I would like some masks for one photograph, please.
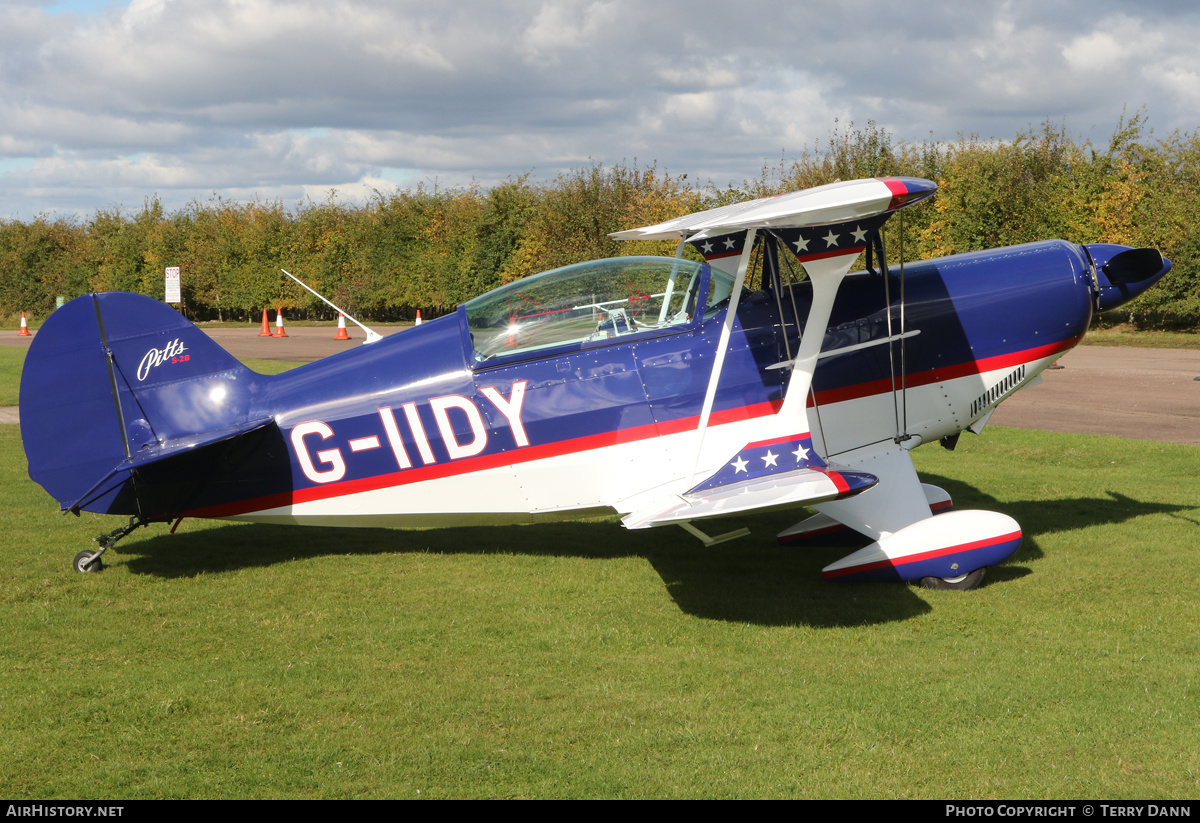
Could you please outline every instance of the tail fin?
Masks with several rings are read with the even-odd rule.
[[[177,312],[156,300],[128,293],[102,293],[81,297],[56,310],[42,326],[29,349],[22,375],[20,394],[21,431],[31,476],[67,509],[161,517],[168,512],[146,511],[136,494],[121,492],[139,468],[267,426],[271,419],[250,420],[251,403],[267,379],[246,368]]]

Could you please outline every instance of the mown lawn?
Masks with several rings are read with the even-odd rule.
[[[265,797],[674,797],[1189,798],[1200,792],[1200,708],[1197,704],[1200,448],[1103,437],[995,429],[963,438],[955,454],[931,447],[914,452],[924,477],[949,489],[960,508],[996,508],[1020,520],[1027,536],[1020,552],[974,593],[930,592],[902,585],[825,584],[819,570],[848,548],[779,549],[771,536],[800,515],[784,513],[748,519],[753,536],[707,549],[677,528],[627,533],[614,522],[419,531],[312,529],[185,521],[173,536],[164,525],[138,531],[105,557],[111,567],[93,576],[72,572],[70,558],[117,519],[67,516],[27,477],[16,425],[0,426],[0,492],[8,550],[0,596],[6,640],[0,647],[0,795],[14,798]]]

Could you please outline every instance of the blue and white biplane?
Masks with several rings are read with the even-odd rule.
[[[676,257],[622,257],[568,266],[510,283],[458,307],[455,313],[277,376],[262,376],[245,367],[165,304],[135,294],[99,293],[75,299],[49,316],[29,350],[21,386],[21,427],[31,475],[68,511],[127,515],[130,521],[75,557],[78,571],[98,571],[104,551],[138,526],[190,517],[333,526],[433,526],[512,523],[616,513],[630,530],[678,524],[708,545],[746,533],[707,534],[709,518],[805,506],[816,512],[778,537],[796,541],[848,527],[874,542],[823,569],[830,580],[914,580],[933,587],[972,588],[1021,543],[1019,524],[1003,513],[951,510],[947,493],[919,481],[908,451],[935,440],[951,448],[963,430],[980,432],[997,406],[1081,340],[1095,312],[1121,305],[1162,277],[1171,266],[1156,250],[1050,241],[888,267],[880,229],[891,216],[934,195],[935,184],[910,177],[845,182],[719,208],[614,235],[621,239],[678,239]],[[706,262],[683,257],[689,243]],[[865,251],[865,270],[849,271]]]

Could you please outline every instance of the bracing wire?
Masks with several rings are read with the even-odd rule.
[[[903,429],[902,438],[906,440],[910,437],[907,431],[907,409],[906,380],[907,376],[906,359],[906,346],[905,289],[904,216],[902,209],[898,214],[899,226],[900,287],[900,328],[901,336],[900,343],[901,365],[901,390],[903,421]]]
[[[789,282],[788,292],[794,320],[797,328],[797,336],[798,340],[802,338],[805,331],[801,325],[800,315],[796,299],[794,286],[802,281],[802,274],[798,273],[792,264],[792,255],[786,252],[781,256],[787,269]],[[822,443],[826,443],[823,427],[820,408],[816,398],[815,385],[810,382],[809,395],[816,418],[818,434]],[[778,244],[780,248],[786,249],[786,244],[772,231],[771,236]],[[780,310],[781,323],[786,339],[786,326],[783,322],[782,308]],[[780,282],[782,288],[782,270],[779,270]],[[775,258],[778,262],[779,255]]]
[[[777,309],[779,315],[785,351],[785,359],[790,362],[792,359],[782,304],[782,275],[779,264],[779,237],[773,232],[768,232],[763,239],[765,247],[768,243],[770,247],[763,260],[770,264],[772,289],[775,294]]]
[[[794,285],[801,282],[801,278],[796,272],[792,265],[790,254],[784,254],[783,259],[788,271],[789,279],[789,286],[788,291],[792,309],[794,321],[797,327],[797,334],[798,338],[802,336],[803,332],[801,325],[800,316],[796,302]]]
[[[902,436],[899,399],[897,395],[897,385],[895,359],[895,341],[893,329],[892,306],[890,287],[890,273],[886,260],[886,256],[883,238],[883,226],[874,232],[874,239],[877,244],[877,252],[879,267],[883,280],[884,287],[886,326],[888,349],[889,368],[893,399],[894,420],[896,429],[895,442],[900,442]]]

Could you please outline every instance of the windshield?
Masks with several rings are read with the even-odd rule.
[[[483,359],[567,344],[606,340],[632,334],[685,326],[694,319],[697,302],[713,311],[729,296],[732,278],[703,264],[686,260],[660,257],[623,257],[577,264],[521,279],[465,303],[468,326],[477,358]],[[707,299],[698,302],[699,289],[708,288]]]

